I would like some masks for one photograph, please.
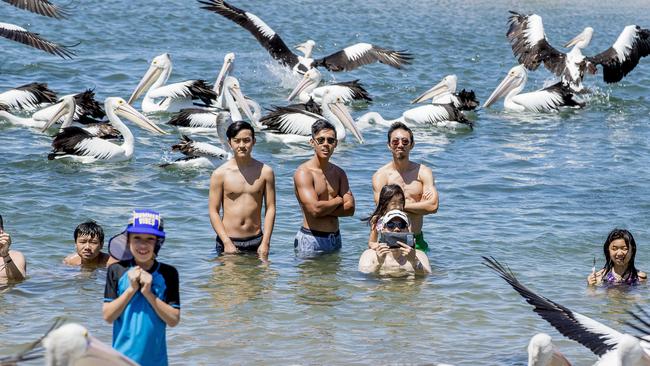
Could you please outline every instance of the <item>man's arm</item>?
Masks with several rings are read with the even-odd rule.
[[[432,172],[430,168],[420,165],[419,176],[422,182],[423,188],[423,192],[422,197],[419,202],[407,202],[405,205],[404,211],[413,214],[420,215],[424,215],[436,213],[438,209],[438,196]]]
[[[314,186],[313,176],[310,172],[299,168],[294,175],[294,182],[299,201],[310,216],[315,217],[323,217],[331,214],[338,206],[342,205],[344,201],[342,197],[338,196],[326,201],[319,201]]]
[[[381,171],[381,169],[374,173],[374,174],[372,178],[373,194],[375,205],[378,203],[380,193],[383,186],[387,184],[385,176]]]
[[[343,204],[337,207],[330,215],[340,217],[353,216],[355,211],[355,203],[354,198],[349,186],[349,182],[347,176],[343,170],[339,169],[340,179],[339,192],[343,199]]]
[[[275,179],[273,170],[269,167],[262,168],[266,170],[265,179],[265,189],[264,193],[265,211],[262,242],[258,250],[259,255],[267,256],[269,251],[271,238],[274,226],[276,211],[276,206]]]
[[[210,180],[209,197],[208,201],[209,207],[208,209],[210,221],[214,231],[220,238],[224,245],[224,253],[236,253],[237,249],[228,236],[219,213],[222,204],[224,191],[224,177],[221,171],[218,169],[213,172]]]
[[[19,251],[10,251],[11,242],[11,238],[9,234],[0,229],[0,255],[3,259],[3,265],[8,281],[21,281],[25,279],[26,268],[24,256]]]

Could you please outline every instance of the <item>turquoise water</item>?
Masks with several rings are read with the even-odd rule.
[[[44,332],[58,315],[85,324],[98,338],[110,343],[111,327],[100,318],[105,271],[84,272],[61,265],[62,258],[73,250],[72,233],[77,224],[91,217],[103,225],[108,237],[122,230],[133,207],[153,207],[164,214],[168,237],[159,259],[177,267],[181,276],[182,321],[167,332],[170,361],[175,364],[379,364],[444,362],[459,365],[525,365],[527,340],[536,332],[549,332],[574,364],[590,364],[596,357],[579,344],[563,339],[502,281],[481,264],[481,255],[491,255],[510,265],[524,284],[569,308],[625,331],[626,310],[648,303],[646,285],[629,291],[586,289],[585,281],[595,255],[603,265],[602,243],[613,226],[631,229],[639,246],[637,267],[650,271],[649,114],[650,60],[646,59],[622,82],[611,86],[592,76],[585,81],[595,92],[586,109],[550,114],[503,113],[502,103],[470,115],[477,124],[472,132],[454,133],[418,127],[412,158],[433,168],[440,197],[440,212],[425,219],[424,233],[432,249],[429,255],[435,273],[427,278],[414,280],[376,279],[357,273],[357,260],[366,245],[368,228],[359,220],[373,210],[371,175],[391,157],[385,145],[385,129],[365,130],[366,144],[358,145],[350,139],[339,147],[333,160],[347,171],[357,203],[356,216],[340,220],[345,245],[339,254],[308,261],[295,259],[291,242],[302,218],[293,193],[291,177],[296,167],[311,155],[308,149],[258,143],[254,155],[274,168],[277,177],[278,211],[268,266],[248,257],[215,258],[207,208],[209,170],[164,170],[157,165],[175,156],[169,151],[179,134],[154,136],[136,128],[136,157],[127,163],[82,165],[47,161],[50,137],[0,122],[0,212],[17,248],[29,258],[29,280],[0,291],[0,355],[14,352]],[[416,62],[403,72],[375,64],[347,74],[325,74],[328,81],[360,79],[375,100],[367,109],[355,108],[353,117],[373,110],[393,119],[411,107],[407,102],[448,74],[458,74],[459,88],[472,88],[483,102],[515,63],[505,36],[508,9],[539,13],[544,19],[548,38],[558,47],[590,25],[596,32],[586,54],[593,54],[609,47],[626,24],[650,25],[649,2],[533,1],[398,2],[374,0],[362,2],[282,1],[237,1],[235,5],[259,15],[292,46],[311,37],[318,45],[315,55],[324,55],[361,40],[412,51]],[[52,40],[76,46],[77,58],[67,62],[1,39],[0,90],[35,81],[46,82],[61,95],[94,88],[98,98],[130,95],[154,56],[169,51],[175,64],[171,82],[200,77],[213,81],[227,51],[237,53],[235,73],[245,93],[266,107],[285,104],[292,80],[274,64],[252,36],[224,18],[200,9],[196,2],[180,1],[116,2],[71,1],[73,16],[65,21],[49,20],[0,4],[0,20],[29,28]],[[531,73],[526,91],[538,88],[551,79],[546,71]],[[164,122],[170,115],[158,115],[151,118]]]

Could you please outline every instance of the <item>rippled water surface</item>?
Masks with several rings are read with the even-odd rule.
[[[501,280],[481,264],[481,255],[491,255],[509,264],[523,282],[545,296],[618,329],[625,329],[626,310],[648,303],[646,285],[629,291],[585,289],[585,280],[595,255],[602,266],[602,243],[613,226],[631,229],[639,246],[637,266],[650,271],[649,113],[650,60],[645,59],[621,84],[607,85],[591,75],[585,82],[594,92],[586,109],[549,114],[503,113],[501,103],[469,115],[477,124],[472,132],[456,133],[418,127],[412,158],[433,168],[440,197],[440,212],[425,219],[424,231],[432,249],[429,255],[435,273],[427,278],[412,280],[375,279],[357,273],[357,260],[366,245],[368,228],[359,220],[373,209],[370,179],[375,170],[389,160],[384,128],[366,130],[364,146],[348,141],[340,145],[333,160],[347,171],[358,206],[354,217],[340,220],[345,245],[340,253],[315,260],[297,260],[291,243],[302,218],[293,193],[291,177],[296,167],[310,156],[310,149],[258,143],[254,154],[275,169],[279,204],[269,266],[249,257],[215,258],[207,208],[209,170],[164,170],[157,165],[174,157],[169,148],[180,137],[171,127],[169,136],[154,136],[136,128],[136,158],[126,163],[82,165],[47,161],[51,138],[36,131],[0,123],[0,212],[17,248],[29,258],[29,280],[0,291],[0,355],[16,351],[42,333],[58,315],[84,324],[99,338],[110,343],[112,328],[100,319],[105,271],[83,272],[60,264],[64,256],[73,250],[72,231],[79,222],[91,218],[103,225],[108,237],[122,230],[133,207],[152,207],[164,213],[168,238],[159,259],[178,267],[181,277],[182,322],[168,331],[169,357],[172,364],[380,364],[445,362],[460,365],[521,365],[526,363],[526,343],[535,332],[548,332],[558,341],[560,349],[577,365],[593,363],[596,357],[580,345],[562,338]],[[237,1],[235,5],[260,15],[290,46],[311,38],[318,42],[317,55],[324,55],[361,40],[414,53],[415,64],[402,71],[375,64],[347,74],[324,74],[327,81],[360,79],[375,100],[368,108],[354,108],[355,118],[370,110],[394,119],[410,107],[409,101],[448,74],[458,74],[459,88],[474,89],[483,102],[515,62],[505,37],[507,9],[538,13],[544,17],[547,37],[558,47],[590,25],[596,32],[586,54],[595,54],[610,46],[626,24],[650,25],[650,3],[643,1],[459,1]],[[74,61],[61,60],[0,38],[0,90],[35,81],[46,82],[61,95],[94,88],[98,97],[129,96],[154,56],[169,51],[175,64],[171,82],[195,78],[214,80],[226,52],[237,52],[235,73],[245,93],[267,107],[284,104],[293,82],[247,32],[222,17],[200,9],[197,2],[184,0],[120,1],[71,1],[72,17],[64,21],[45,19],[1,3],[0,20],[23,26],[64,44],[80,43]],[[538,89],[552,78],[546,71],[531,72],[526,90]],[[151,118],[164,123],[170,115],[156,115]]]

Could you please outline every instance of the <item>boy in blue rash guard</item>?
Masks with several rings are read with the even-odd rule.
[[[180,320],[180,305],[178,272],[174,267],[157,261],[156,256],[165,239],[163,221],[159,213],[149,210],[135,210],[126,230],[109,240],[109,253],[120,261],[108,267],[103,308],[103,318],[108,322],[113,324],[113,347],[141,365],[168,365],[166,343],[166,326],[176,327]]]

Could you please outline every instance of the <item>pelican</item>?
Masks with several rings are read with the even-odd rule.
[[[164,85],[167,81],[171,74],[172,68],[171,58],[167,52],[154,58],[151,63],[149,68],[128,100],[128,103],[131,104],[140,97],[145,90],[147,90],[142,103],[142,111],[145,113],[162,112],[176,112],[183,108],[191,107],[193,105],[192,100],[200,99],[204,104],[210,104],[216,98],[216,94],[204,80],[192,80],[166,85]],[[160,103],[153,100],[164,98]]]
[[[567,54],[561,52],[552,47],[545,36],[542,19],[539,15],[535,14],[524,15],[511,11],[507,36],[511,44],[514,55],[518,58],[520,64],[531,70],[537,69],[541,63],[554,74],[561,77],[563,81],[568,82],[574,90],[579,91],[583,89],[582,82],[585,72],[596,74],[598,64],[603,67],[603,80],[607,83],[614,83],[619,81],[635,68],[641,58],[650,54],[650,30],[642,28],[636,25],[629,25],[624,28],[613,45],[606,50],[592,57],[587,57],[582,54],[582,50],[588,46],[593,36],[593,28],[587,27],[577,36],[565,44],[565,47],[573,47]]]
[[[5,105],[12,109],[19,110],[32,110],[42,108],[57,101],[57,96],[55,92],[49,89],[46,83],[40,83],[34,82],[17,87],[0,93],[0,103]]]
[[[21,9],[27,10],[34,13],[44,16],[53,18],[62,19],[66,18],[69,14],[67,10],[53,4],[48,0],[2,0],[11,5]]]
[[[69,95],[62,98],[62,99],[58,104],[60,107],[52,116],[48,122],[47,121],[40,131],[44,132],[54,124],[60,121],[65,116],[66,116],[60,128],[59,132],[72,125],[80,109],[76,104],[77,96]],[[82,126],[82,129],[94,136],[104,139],[113,139],[122,137],[121,133],[108,122],[97,122],[91,123],[84,119],[83,121],[77,120]],[[101,113],[105,115],[104,110],[100,108]],[[97,102],[93,98],[93,102]],[[84,106],[80,108],[83,110]]]
[[[534,307],[533,311],[535,312],[554,327],[562,334],[588,348],[601,359],[595,365],[602,366],[620,365],[625,366],[650,366],[650,342],[644,339],[640,339],[628,334],[621,333],[603,324],[569,309],[549,299],[535,293],[520,283],[510,269],[504,266],[493,258],[483,257],[483,264],[494,271],[507,282],[530,304]],[[633,314],[636,319],[640,318]]]
[[[543,333],[539,333],[532,337],[527,348],[528,352],[528,366],[571,366],[570,362],[559,351],[552,342],[552,338],[547,334]]]
[[[400,70],[405,64],[409,64],[413,57],[404,51],[396,51],[379,47],[368,43],[358,43],[320,59],[311,59],[311,51],[316,42],[308,41],[298,46],[304,52],[306,56],[298,56],[291,51],[277,33],[256,15],[233,6],[222,0],[197,0],[203,4],[202,8],[219,14],[248,30],[269,53],[275,59],[282,65],[290,68],[295,72],[301,74],[314,67],[324,67],[331,71],[347,71],[355,69],[361,66],[376,62],[384,63]]]
[[[172,151],[178,151],[184,154],[185,156],[170,163],[161,164],[161,167],[168,167],[172,166],[177,167],[185,167],[200,168],[205,167],[210,168],[214,168],[221,164],[222,162],[231,158],[233,155],[222,148],[203,142],[198,142],[191,139],[185,135],[182,135],[182,139],[179,143],[172,146]]]
[[[277,140],[285,143],[304,142],[308,141],[311,137],[311,126],[318,120],[325,119],[332,123],[335,127],[338,139],[343,140],[346,135],[345,128],[349,129],[360,143],[364,142],[363,138],[343,102],[342,98],[327,91],[323,97],[321,109],[323,114],[317,114],[308,110],[313,106],[305,105],[282,107],[276,107],[276,109],[260,120],[260,123],[266,127],[265,138],[269,141]]]
[[[88,330],[81,325],[74,323],[61,324],[58,320],[46,335],[29,345],[27,349],[16,355],[0,358],[0,365],[14,365],[19,362],[29,361],[45,357],[45,364],[49,366],[137,366],[137,364],[89,334]]]
[[[30,32],[23,28],[13,24],[0,22],[0,36],[49,53],[63,58],[67,58],[71,59],[75,54],[69,47],[60,45],[47,40],[41,37],[36,33]]]
[[[453,130],[462,129],[473,129],[473,123],[466,118],[462,112],[451,103],[447,104],[430,104],[410,109],[404,112],[399,118],[392,120],[387,120],[377,112],[369,112],[361,116],[357,121],[358,126],[362,128],[368,127],[369,124],[377,124],[385,126],[389,126],[396,122],[402,122],[409,126],[420,125],[430,125],[437,128],[444,128]]]
[[[480,104],[476,98],[474,91],[470,90],[469,92],[464,89],[459,93],[456,93],[457,81],[457,77],[455,74],[451,74],[444,77],[440,82],[410,102],[411,104],[420,103],[429,99],[432,99],[432,103],[437,104],[446,104],[453,103],[454,107],[460,110],[474,110]]]
[[[501,97],[505,96],[504,106],[506,110],[510,110],[519,112],[524,111],[542,112],[545,111],[555,111],[562,107],[583,107],[585,104],[575,100],[573,92],[569,86],[561,82],[559,82],[548,87],[530,93],[519,94],[523,89],[527,80],[527,73],[526,69],[523,65],[519,65],[512,68],[504,79],[493,92],[484,104],[484,108],[488,107]]]
[[[98,161],[116,162],[129,160],[132,156],[134,151],[134,136],[125,124],[120,120],[119,116],[126,118],[148,131],[158,134],[168,134],[138,112],[121,98],[117,97],[110,97],[105,100],[105,110],[109,121],[122,134],[124,141],[121,146],[99,138],[78,127],[68,127],[56,135],[52,143],[53,150],[48,156],[48,160],[67,158],[71,160],[86,163]]]
[[[335,83],[318,87],[322,79],[321,73],[315,67],[305,72],[302,79],[290,94],[287,100],[291,102],[297,95],[300,103],[305,103],[312,99],[319,105],[322,101],[322,97],[326,90],[330,90],[334,95],[339,96],[346,103],[354,101],[372,101],[368,93],[357,80],[346,82]]]

